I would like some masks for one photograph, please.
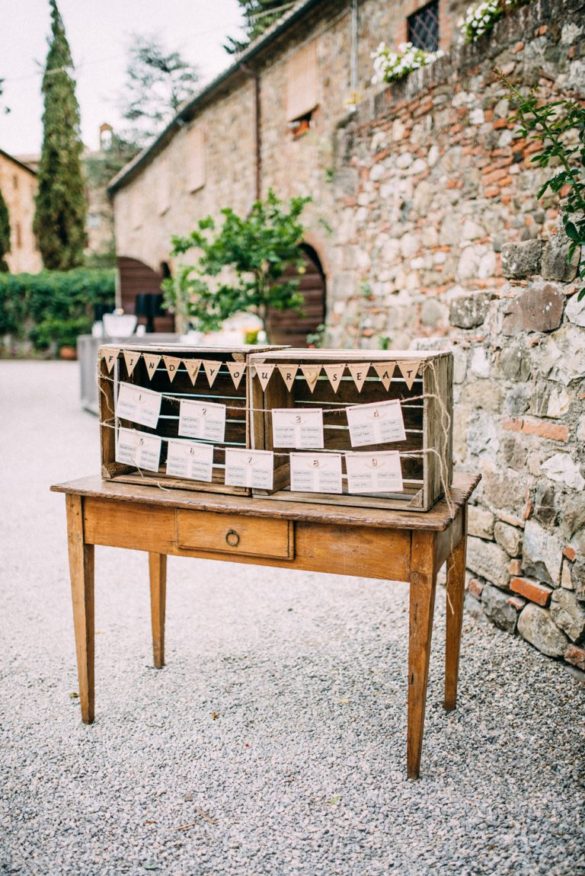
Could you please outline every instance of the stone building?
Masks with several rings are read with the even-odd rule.
[[[482,472],[482,481],[469,517],[469,601],[504,629],[519,633],[544,653],[585,669],[585,410],[585,306],[577,298],[576,266],[567,264],[556,196],[535,197],[547,173],[530,161],[539,145],[522,138],[511,116],[510,94],[498,71],[519,86],[538,87],[543,98],[581,94],[585,80],[584,26],[579,0],[535,0],[505,17],[477,45],[456,45],[451,36],[460,8],[438,4],[439,37],[447,56],[393,87],[370,87],[370,52],[382,38],[391,43],[402,39],[412,7],[367,0],[358,4],[304,3],[250,48],[241,60],[186,107],[160,137],[113,181],[118,254],[142,261],[155,271],[168,260],[170,234],[187,232],[198,217],[228,205],[241,210],[272,185],[281,195],[312,194],[307,241],[322,267],[326,285],[327,346],[418,348],[451,346],[455,356],[455,457],[457,465]]]
[[[41,258],[33,231],[33,223],[37,185],[36,172],[13,156],[0,149],[0,188],[8,209],[11,232],[11,249],[5,258],[11,272],[27,272],[34,273],[40,270],[42,266]]]

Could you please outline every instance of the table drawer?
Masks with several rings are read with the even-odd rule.
[[[218,552],[281,559],[294,559],[294,527],[292,521],[215,513],[186,511],[178,510],[176,516],[177,547],[187,550]]]

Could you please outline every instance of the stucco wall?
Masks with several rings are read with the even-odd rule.
[[[34,200],[37,188],[37,183],[35,175],[0,153],[0,188],[8,208],[11,228],[11,252],[5,257],[11,273],[26,272],[35,273],[41,269],[42,263],[32,228],[35,208]]]

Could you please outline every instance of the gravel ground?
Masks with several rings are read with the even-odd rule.
[[[161,672],[151,669],[146,556],[106,549],[97,550],[97,720],[91,729],[80,724],[67,571],[63,496],[48,493],[49,483],[98,471],[98,422],[78,409],[77,367],[69,363],[0,363],[2,538],[0,635],[3,643],[0,754],[0,873],[67,874],[320,874],[568,874],[585,873],[581,786],[583,682],[526,644],[466,615],[458,711],[447,716],[442,710],[444,595],[439,592],[421,781],[405,779],[407,591],[406,585],[180,559],[169,560],[168,667]]]

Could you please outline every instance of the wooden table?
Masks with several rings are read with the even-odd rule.
[[[443,499],[428,513],[420,513],[277,501],[120,484],[90,477],[54,486],[50,489],[66,494],[69,557],[82,721],[90,725],[94,719],[94,545],[100,545],[146,551],[149,556],[153,657],[156,668],[164,667],[166,560],[168,555],[201,558],[410,582],[408,691],[407,773],[410,779],[419,777],[437,572],[447,561],[447,608],[444,708],[455,708],[464,596],[467,502],[480,476],[460,475],[455,478],[450,508]]]

